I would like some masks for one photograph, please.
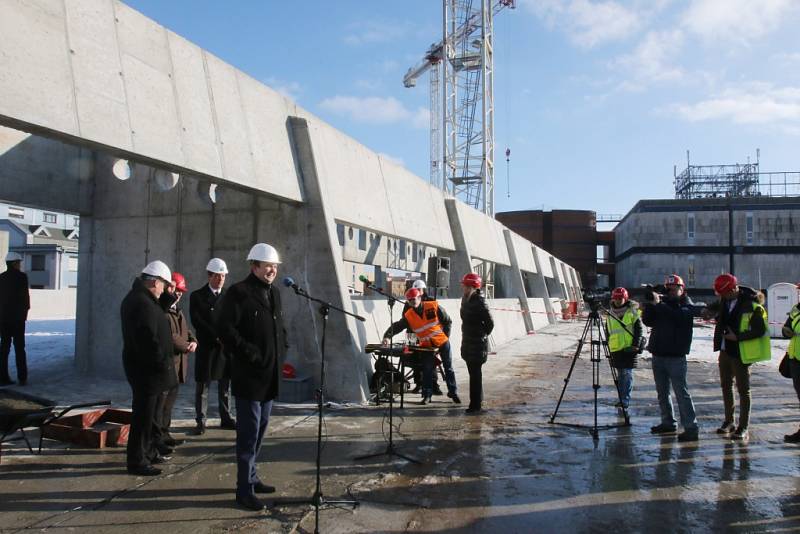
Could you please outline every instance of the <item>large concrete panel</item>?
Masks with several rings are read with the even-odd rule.
[[[537,270],[530,241],[527,240],[521,236],[509,230],[510,237],[515,251],[517,260],[519,264],[519,268],[530,273],[537,273]]]
[[[473,259],[477,258],[508,266],[510,262],[508,251],[503,234],[504,226],[494,219],[460,202],[456,202],[459,223],[464,230],[464,236],[467,249]]]
[[[0,96],[0,116],[35,124],[46,124],[49,128],[79,136],[64,18],[64,5],[62,0],[4,0],[0,7]]]

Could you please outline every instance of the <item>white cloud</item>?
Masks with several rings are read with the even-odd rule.
[[[281,80],[274,77],[270,77],[264,80],[264,83],[280,94],[294,101],[298,100],[299,96],[302,92],[302,87],[298,82]]]
[[[403,38],[407,33],[408,25],[402,23],[378,21],[360,21],[349,25],[347,29],[348,33],[343,38],[344,42],[349,45],[358,46],[396,41]]]
[[[794,0],[695,0],[686,11],[683,17],[683,26],[689,31],[700,36],[708,41],[739,42],[745,44],[754,39],[760,38],[776,29],[788,16],[789,12],[798,9],[798,3]]]
[[[640,15],[636,10],[628,8],[615,1],[565,0],[524,0],[523,5],[552,28],[563,29],[574,43],[584,48],[591,48],[604,43],[622,40],[631,36],[640,28],[642,23]]]
[[[737,124],[779,125],[786,131],[796,131],[800,125],[800,87],[777,87],[767,83],[751,83],[743,86],[730,88],[710,98],[691,104],[674,104],[667,110],[690,122],[714,120],[728,121]]]
[[[414,110],[407,109],[404,104],[394,97],[359,97],[338,95],[320,101],[320,108],[338,115],[347,117],[353,121],[374,124],[384,124],[405,123],[417,128],[427,128],[429,124],[429,110],[421,107]]]
[[[685,75],[682,69],[673,63],[683,47],[685,35],[679,30],[658,32],[649,32],[642,41],[631,53],[621,56],[613,61],[611,65],[612,69],[621,71],[625,78],[618,88],[625,91],[633,91],[640,90],[653,83],[671,81],[680,81]]]
[[[405,167],[405,163],[402,158],[393,156],[386,153],[380,152],[377,154],[382,158],[398,166]]]

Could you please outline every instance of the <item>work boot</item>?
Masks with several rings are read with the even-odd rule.
[[[203,423],[198,423],[192,433],[197,436],[205,434],[206,428],[205,424]]]
[[[461,404],[461,401],[457,394],[455,393],[448,392],[447,397],[451,398],[455,404]]]
[[[694,442],[699,440],[699,434],[697,429],[692,430],[686,430],[678,435],[678,441],[683,442]]]
[[[255,511],[260,511],[264,509],[264,504],[254,495],[238,496],[237,494],[236,502],[243,507]]]
[[[438,385],[434,385],[432,395],[439,396],[443,395],[443,393],[441,389]]]
[[[735,427],[732,421],[724,421],[722,424],[716,431],[717,434],[729,434],[735,430]]]
[[[662,434],[675,432],[678,429],[674,426],[662,423],[655,426],[650,427],[650,432],[653,434]]]
[[[792,434],[785,435],[784,437],[784,441],[788,443],[800,443],[800,430],[798,430],[798,431]]]

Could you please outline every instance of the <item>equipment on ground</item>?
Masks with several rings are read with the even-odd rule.
[[[564,385],[554,411],[549,420],[550,424],[557,424],[579,428],[588,428],[595,442],[599,439],[599,429],[605,429],[631,426],[628,410],[623,406],[616,369],[612,366],[607,341],[605,337],[605,329],[599,314],[599,308],[613,317],[614,316],[597,304],[597,308],[592,308],[587,319],[575,353],[572,360],[568,373],[564,381]],[[590,347],[590,359],[592,366],[592,385],[594,396],[593,424],[591,425],[555,422],[557,415],[576,364],[584,346],[588,340]],[[598,425],[598,392],[600,388],[600,364],[603,354],[608,362],[616,393],[623,416],[625,422],[605,425]]]
[[[171,283],[172,277],[169,267],[163,262],[158,259],[147,264],[142,271],[142,274],[159,278],[169,285]]]
[[[442,256],[433,256],[428,258],[427,284],[429,288],[434,288],[430,295],[440,297],[440,289],[442,293],[449,288],[450,282],[450,258]]]
[[[275,264],[280,264],[281,262],[277,250],[271,245],[264,243],[256,243],[250,250],[247,257],[247,261],[257,261]]]
[[[225,261],[219,258],[212,258],[208,263],[206,269],[207,272],[218,274],[227,274],[228,270]]]

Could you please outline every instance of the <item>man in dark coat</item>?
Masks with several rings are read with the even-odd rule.
[[[222,300],[218,318],[218,332],[224,346],[232,355],[232,391],[235,398],[237,416],[236,441],[237,477],[236,502],[250,510],[261,510],[264,506],[255,493],[274,493],[275,488],[261,482],[256,467],[262,440],[266,432],[273,401],[278,396],[280,363],[284,358],[287,346],[280,295],[274,284],[280,262],[277,251],[270,244],[258,243],[251,248],[247,258],[250,263],[250,274],[246,279],[233,285]]]
[[[159,301],[166,284],[170,283],[171,274],[169,269],[162,261],[153,261],[145,267],[122,302],[120,311],[123,340],[123,363],[126,376],[132,390],[132,417],[127,447],[127,469],[130,474],[149,476],[161,474],[161,470],[151,464],[163,461],[156,448],[152,433],[157,401],[161,393],[173,387],[177,382],[173,359],[173,342],[169,322]]]
[[[15,384],[10,377],[8,367],[8,360],[12,343],[14,347],[17,373],[19,384],[24,386],[27,382],[27,365],[25,347],[25,326],[30,306],[28,279],[26,274],[21,271],[21,262],[22,258],[19,254],[12,252],[6,256],[6,264],[7,270],[0,275],[0,386]]]
[[[467,273],[462,279],[463,296],[460,311],[462,322],[461,358],[466,362],[470,379],[470,403],[465,413],[472,415],[481,413],[482,408],[482,365],[487,361],[488,349],[488,337],[493,330],[494,325],[492,317],[484,298],[481,294],[482,279],[477,273]]]
[[[214,316],[216,306],[223,295],[223,288],[228,270],[224,260],[213,257],[207,264],[208,283],[190,294],[190,315],[198,340],[198,347],[195,356],[195,388],[196,434],[200,435],[204,433],[206,428],[208,395],[212,381],[218,381],[218,404],[222,429],[236,429],[236,423],[230,411],[230,359],[223,347],[218,334]]]

